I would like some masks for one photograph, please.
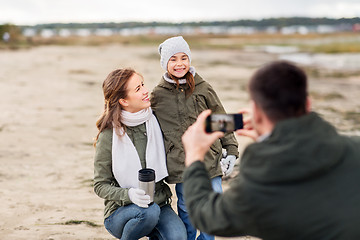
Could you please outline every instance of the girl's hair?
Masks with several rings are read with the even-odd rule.
[[[193,74],[188,71],[184,76],[184,77],[186,80],[186,84],[188,87],[185,92],[186,96],[189,96],[194,92],[195,88],[195,82]],[[169,75],[171,79],[175,81],[177,86],[177,90],[179,87],[179,78],[178,78],[174,76],[168,72]]]
[[[120,103],[119,104],[119,99],[126,98],[127,96],[127,87],[129,80],[134,74],[138,74],[133,69],[129,68],[123,69],[118,69],[111,72],[104,81],[102,86],[104,95],[104,102],[105,100],[104,111],[99,118],[95,124],[99,131],[96,137],[94,142],[94,146],[96,146],[96,142],[100,134],[103,130],[112,128],[121,129],[123,126],[121,122],[121,115],[122,107]]]

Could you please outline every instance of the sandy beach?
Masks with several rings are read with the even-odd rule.
[[[84,239],[115,239],[103,228],[103,200],[96,196],[92,187],[94,149],[92,145],[94,137],[97,133],[95,123],[103,108],[103,100],[101,84],[109,72],[119,67],[132,67],[144,76],[146,86],[151,90],[158,82],[163,72],[160,66],[156,46],[107,45],[94,47],[86,46],[44,46],[16,51],[4,50],[0,51],[0,164],[0,203],[0,239],[28,240],[37,239],[55,240]],[[261,52],[246,52],[238,50],[203,50],[192,50],[193,64],[202,77],[213,85],[228,112],[235,112],[241,107],[247,107],[249,98],[246,89],[247,81],[256,68],[266,62],[277,59],[278,55]],[[310,79],[310,93],[314,100],[314,109],[335,125],[342,133],[360,135],[360,100],[360,75],[353,75],[340,78],[333,76]],[[240,153],[250,141],[245,138],[238,137]],[[223,182],[225,188],[231,178]]]

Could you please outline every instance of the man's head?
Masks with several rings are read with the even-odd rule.
[[[284,61],[276,61],[265,65],[255,72],[255,73],[250,80],[249,87],[250,95],[255,104],[266,116],[274,124],[278,121],[293,117],[297,117],[306,114],[308,111],[307,86],[307,78],[304,71],[291,63]]]

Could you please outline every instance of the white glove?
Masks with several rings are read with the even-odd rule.
[[[223,158],[220,162],[221,169],[224,176],[225,176],[225,172],[226,172],[228,168],[228,164],[225,163],[225,158]]]
[[[232,172],[233,171],[236,160],[236,156],[234,155],[228,155],[224,158],[222,158],[220,162],[222,171],[223,171],[224,176],[229,176]]]
[[[225,172],[227,171],[229,162],[226,159],[227,154],[226,150],[223,149],[222,155],[222,159],[220,160],[220,164],[223,175],[225,176]]]
[[[131,201],[138,206],[144,208],[148,208],[148,204],[150,204],[150,196],[145,194],[145,191],[141,189],[137,188],[130,188],[128,192],[128,195]]]

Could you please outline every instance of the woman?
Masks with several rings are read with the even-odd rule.
[[[103,89],[105,101],[105,108],[103,113],[96,124],[99,132],[96,138],[96,151],[94,163],[94,189],[96,194],[105,200],[104,221],[105,228],[114,236],[120,239],[138,239],[146,235],[151,239],[186,239],[186,230],[181,220],[170,206],[171,191],[168,185],[164,183],[163,178],[168,177],[163,139],[159,125],[150,107],[148,91],[144,86],[143,77],[131,69],[119,69],[110,73],[103,83]],[[155,170],[156,179],[154,203],[150,203],[150,197],[142,190],[138,188],[138,170],[143,168],[151,168]]]

